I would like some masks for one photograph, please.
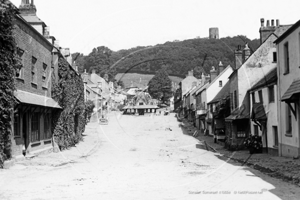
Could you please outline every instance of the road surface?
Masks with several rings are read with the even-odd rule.
[[[275,179],[223,157],[219,154],[197,148],[198,141],[190,136],[184,135],[173,114],[166,116],[123,116],[115,112],[110,114],[108,125],[101,126],[96,123],[91,123],[87,126],[83,142],[70,150],[40,156],[20,162],[8,170],[0,170],[0,200],[29,199],[39,200],[50,199],[82,199],[137,200],[214,199],[275,199],[300,199],[300,190],[297,186]]]

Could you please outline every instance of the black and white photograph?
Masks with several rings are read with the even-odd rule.
[[[255,0],[249,1],[231,0],[14,0],[0,0],[0,200],[200,200],[300,200],[300,16],[298,0]]]

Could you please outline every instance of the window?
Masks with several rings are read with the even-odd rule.
[[[23,57],[22,59],[24,52],[25,51],[19,48],[17,48],[17,57],[16,57],[19,62],[18,65],[21,68],[17,69],[16,69],[15,73],[15,77],[21,79],[23,79],[24,74],[23,63]]]
[[[268,88],[269,104],[270,103],[275,101],[274,89],[274,85],[270,86]]]
[[[273,130],[273,134],[274,138],[273,136],[274,140],[274,146],[277,147],[278,147],[278,131],[277,126],[273,126],[272,128]]]
[[[286,132],[287,134],[291,134],[292,132],[292,115],[290,107],[289,108],[288,104],[286,104]]]
[[[238,106],[237,92],[235,89],[234,94],[234,108],[237,108]]]
[[[254,125],[254,135],[257,135],[258,137],[259,133],[259,129],[258,125]]]
[[[232,111],[234,109],[233,104],[234,106],[233,99],[233,93],[230,93],[230,106]]]
[[[277,61],[277,52],[273,52],[273,63],[276,63]]]
[[[259,98],[259,102],[262,103],[263,103],[263,99],[262,90],[258,91]]]
[[[50,114],[45,114],[44,117],[44,133],[45,139],[50,139],[52,136],[50,128]]]
[[[15,114],[14,117],[14,136],[20,136],[20,118],[18,114]]]
[[[219,87],[222,87],[222,81],[220,79],[219,83]]]
[[[251,94],[252,98],[252,104],[256,103],[255,102],[255,92],[254,92]]]
[[[143,102],[139,102],[139,105],[144,105],[144,103]]]
[[[288,74],[289,72],[289,47],[288,42],[284,44],[284,74]]]
[[[44,62],[43,64],[43,70],[42,81],[45,82],[46,82],[47,70],[47,66]]]
[[[32,62],[31,71],[32,77],[31,82],[33,83],[37,83],[37,72],[35,64],[36,64],[37,59],[34,57],[32,57]]]
[[[38,113],[34,113],[32,114],[31,123],[31,142],[34,142],[39,141],[39,117]]]

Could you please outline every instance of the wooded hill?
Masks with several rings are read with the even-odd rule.
[[[169,75],[173,75],[181,77],[185,77],[185,76],[189,70],[194,69],[194,75],[200,79],[201,72],[208,73],[212,66],[217,66],[220,60],[225,66],[234,64],[234,51],[238,45],[244,46],[247,42],[252,52],[258,48],[259,44],[259,39],[250,40],[245,36],[237,36],[218,39],[199,38],[180,41],[166,42],[166,43],[153,46],[140,46],[125,50],[120,50],[115,52],[104,46],[94,48],[90,54],[86,56],[82,54],[76,53],[72,55],[74,60],[77,56],[76,62],[79,68],[80,73],[86,69],[88,73],[95,69],[97,73],[109,73],[112,80],[116,74],[121,72],[149,74],[155,74],[159,69],[163,68],[167,71]]]

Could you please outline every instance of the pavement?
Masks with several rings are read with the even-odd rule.
[[[250,167],[260,171],[272,177],[280,179],[287,182],[292,183],[300,187],[300,159],[296,159],[276,156],[264,153],[256,154],[250,154],[248,150],[232,151],[225,149],[222,142],[215,143],[213,136],[207,136],[202,134],[198,134],[195,138],[202,142],[206,144],[208,150],[220,153],[222,156],[243,164]],[[182,121],[182,127],[188,134],[192,136],[197,129],[189,122],[185,118]]]

